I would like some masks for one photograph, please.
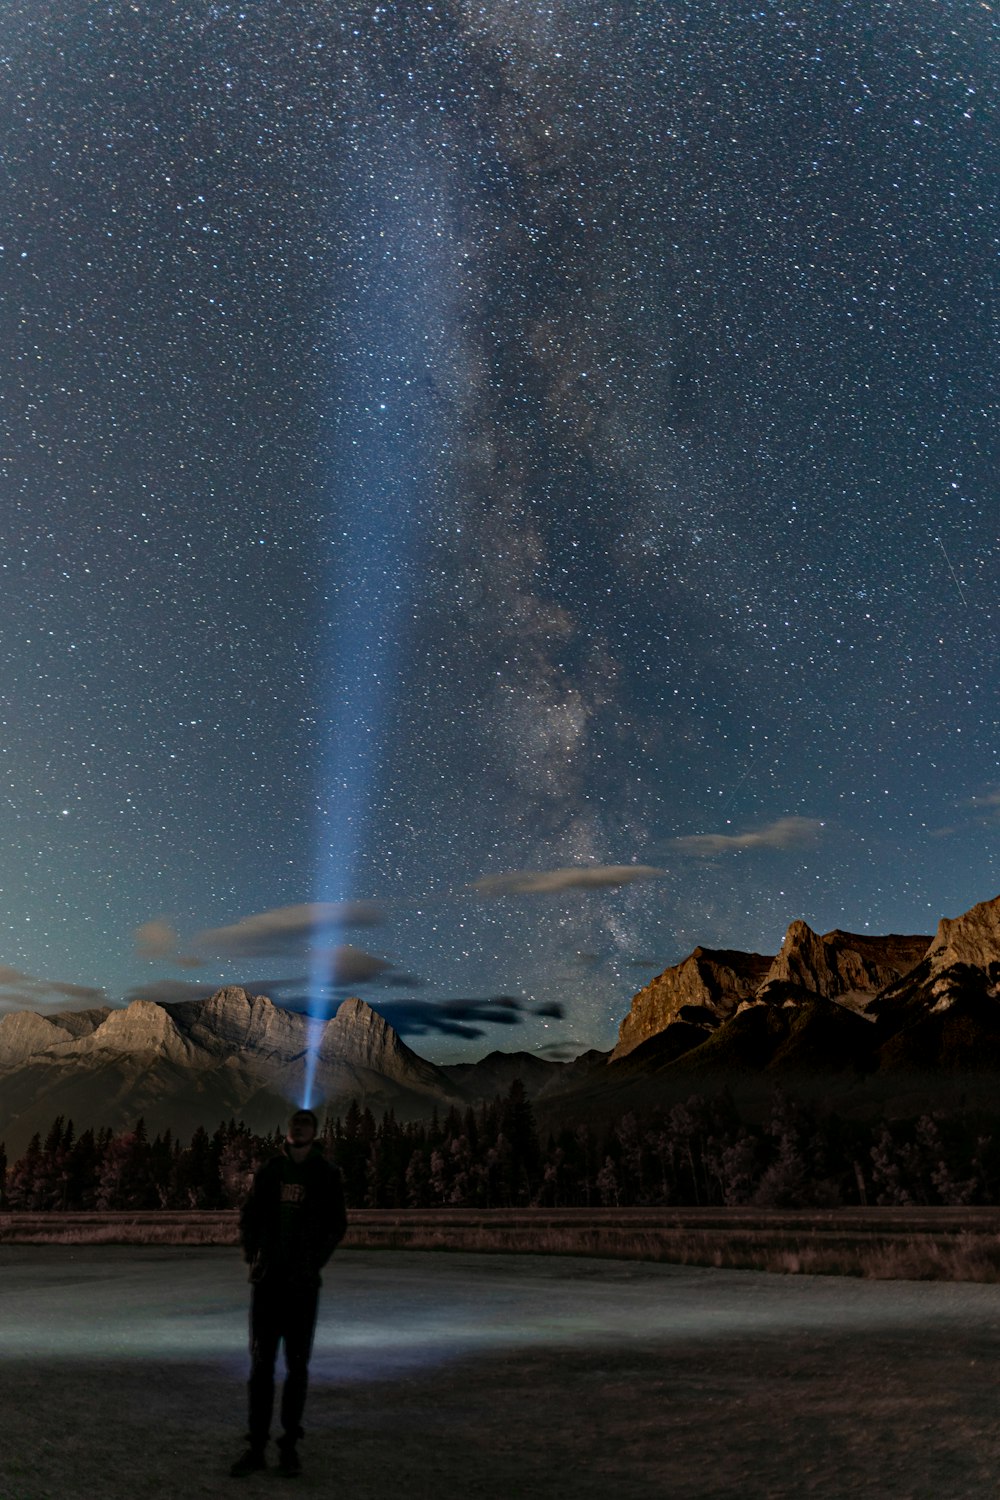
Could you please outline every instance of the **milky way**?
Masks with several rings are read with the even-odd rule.
[[[519,1046],[561,1056],[610,1043],[634,989],[699,943],[774,952],[791,917],[819,928],[920,932],[996,893],[999,816],[995,447],[996,10],[980,2],[620,5],[587,1],[116,6],[14,0],[0,21],[3,79],[0,652],[0,1009],[179,998],[234,981],[299,1004],[319,963],[327,996],[360,993],[439,1059]]]

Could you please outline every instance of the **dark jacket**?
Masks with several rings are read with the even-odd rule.
[[[308,1157],[300,1165],[293,1162],[287,1146],[258,1169],[240,1214],[240,1232],[244,1258],[250,1266],[249,1280],[255,1284],[266,1280],[318,1286],[320,1281],[319,1273],[346,1232],[346,1216],[341,1173],[314,1142]]]

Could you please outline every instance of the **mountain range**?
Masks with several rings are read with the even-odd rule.
[[[569,1063],[550,1062],[529,1053],[491,1053],[476,1063],[435,1065],[411,1050],[377,1011],[358,998],[346,1000],[331,1019],[317,1023],[237,986],[223,987],[208,999],[168,1004],[137,1000],[127,1006],[45,1015],[22,1009],[0,1017],[0,1135],[12,1159],[59,1114],[77,1127],[129,1128],[141,1114],[151,1134],[169,1128],[182,1139],[233,1115],[263,1133],[282,1123],[301,1095],[311,1026],[318,1027],[314,1096],[326,1112],[343,1113],[353,1097],[379,1115],[390,1108],[404,1121],[503,1094],[520,1077],[543,1128],[608,1118],[629,1108],[670,1104],[693,1093],[728,1087],[746,1108],[762,1108],[777,1082],[830,1100],[849,1112],[926,1107],[928,1102],[994,1102],[1000,1098],[1000,895],[953,919],[942,919],[935,934],[875,936],[836,930],[820,935],[801,920],[793,921],[776,956],[699,947],[680,963],[665,970],[635,995],[611,1053],[588,1052]]]

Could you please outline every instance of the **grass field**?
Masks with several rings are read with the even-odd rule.
[[[767,1211],[740,1209],[638,1209],[353,1211],[345,1245],[355,1248],[578,1255],[776,1272],[858,1276],[867,1278],[1000,1282],[1000,1209],[988,1208],[874,1209]],[[0,1213],[0,1244],[238,1245],[236,1211],[147,1212],[143,1213]]]

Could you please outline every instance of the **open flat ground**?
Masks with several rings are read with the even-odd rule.
[[[0,1495],[6,1500],[261,1495],[339,1496],[375,1500],[655,1497],[674,1499],[883,1496],[937,1499],[1000,1495],[1000,1287],[968,1283],[876,1281],[553,1256],[340,1250],[326,1273],[303,1442],[304,1475],[291,1482],[272,1472],[237,1482],[226,1471],[242,1447],[248,1290],[239,1253],[227,1248],[1,1245],[0,1250]]]

